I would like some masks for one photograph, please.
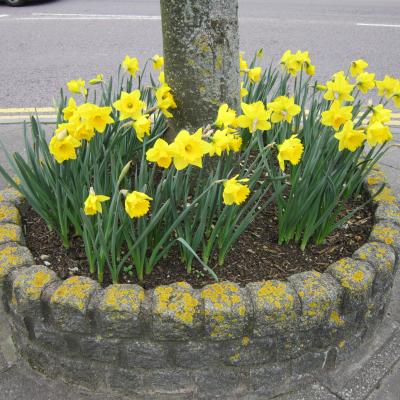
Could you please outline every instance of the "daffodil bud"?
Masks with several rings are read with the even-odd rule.
[[[123,168],[118,179],[118,184],[120,184],[122,180],[127,174],[129,170],[130,166],[132,162],[133,161],[129,161]]]
[[[326,91],[327,89],[327,87],[326,86],[317,84],[316,87],[317,90],[322,91]]]

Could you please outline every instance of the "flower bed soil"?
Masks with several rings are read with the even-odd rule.
[[[322,245],[309,245],[303,253],[297,244],[277,245],[278,227],[276,213],[273,207],[268,208],[242,235],[227,257],[224,266],[218,266],[214,259],[209,264],[214,270],[221,281],[226,280],[244,285],[250,282],[272,279],[284,279],[291,275],[305,271],[314,270],[322,272],[333,263],[344,257],[349,257],[367,241],[374,223],[374,216],[375,206],[371,203],[358,211],[342,228],[333,232]],[[73,238],[71,246],[68,250],[63,247],[56,233],[50,232],[44,220],[29,207],[22,207],[22,220],[27,246],[31,251],[35,260],[39,264],[45,264],[62,278],[67,278],[74,275],[90,276],[87,263],[82,240],[78,237]],[[194,262],[192,274],[187,273],[179,257],[178,249],[173,249],[167,258],[161,262],[143,282],[138,282],[134,274],[124,272],[120,278],[120,283],[137,283],[147,289],[180,281],[185,281],[191,284],[195,289],[214,282],[202,269],[199,263]],[[345,213],[361,205],[366,200],[361,198],[350,202],[345,207]],[[110,275],[106,271],[104,287],[111,283]]]

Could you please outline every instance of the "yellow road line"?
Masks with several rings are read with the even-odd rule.
[[[41,112],[46,113],[51,112],[55,112],[55,108],[53,107],[33,108],[28,108],[0,108],[0,112],[1,114],[8,113],[31,113]]]
[[[9,120],[27,120],[31,118],[31,115],[7,115],[5,116],[1,115],[0,117],[0,121]],[[46,115],[38,115],[38,118],[41,119],[52,119],[56,120],[57,116],[58,115],[52,115],[48,114]]]

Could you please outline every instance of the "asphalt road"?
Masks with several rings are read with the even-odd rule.
[[[67,81],[80,76],[87,79],[100,72],[111,74],[116,72],[118,65],[126,54],[135,55],[142,61],[162,50],[159,0],[54,0],[35,2],[20,8],[11,8],[0,3],[0,108],[15,107],[50,106],[60,87]],[[338,70],[346,68],[351,60],[362,57],[369,61],[371,70],[382,76],[386,73],[400,74],[400,0],[240,0],[240,27],[241,47],[250,57],[257,48],[264,47],[267,61],[277,60],[286,49],[308,49],[317,67],[317,79],[325,79]],[[139,19],[150,16],[154,19]]]

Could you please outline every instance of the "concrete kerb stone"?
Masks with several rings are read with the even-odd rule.
[[[253,282],[243,287],[231,282],[216,283],[198,290],[183,282],[146,291],[136,285],[112,285],[103,289],[92,279],[76,276],[62,281],[47,267],[35,265],[28,249],[24,246],[17,207],[23,199],[12,188],[0,192],[0,244],[0,281],[4,289],[3,300],[12,322],[14,338],[20,353],[35,367],[49,375],[57,374],[67,380],[91,388],[128,393],[132,386],[114,385],[111,379],[81,379],[76,367],[98,376],[115,377],[119,372],[136,379],[134,392],[143,395],[153,394],[165,398],[188,395],[197,398],[212,396],[232,396],[236,398],[281,394],[299,376],[334,367],[337,360],[343,359],[361,344],[378,324],[390,299],[390,292],[398,262],[400,247],[399,210],[388,187],[374,197],[377,204],[376,221],[369,242],[356,251],[352,258],[343,259],[330,266],[325,273],[310,271],[293,275],[286,281]],[[378,192],[384,178],[381,172],[373,170],[366,184],[371,193]],[[269,386],[265,377],[280,375],[279,385]],[[147,379],[155,374],[161,378],[156,381]],[[208,385],[211,375],[216,385]]]

